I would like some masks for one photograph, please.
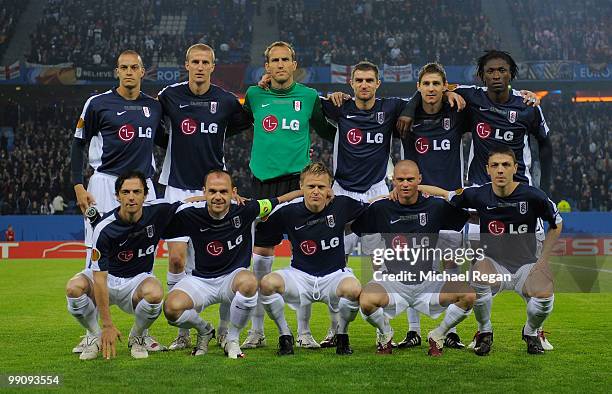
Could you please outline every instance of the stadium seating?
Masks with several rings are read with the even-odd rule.
[[[528,0],[512,0],[510,8],[513,12],[513,20],[521,35],[521,41],[524,45],[527,59],[532,60],[573,60],[585,63],[595,63],[608,62],[612,53],[610,42],[612,35],[612,27],[610,23],[612,16],[612,8],[609,1],[589,0],[580,1],[564,0],[542,0],[537,2]]]
[[[0,59],[2,58],[14,31],[16,25],[20,16],[24,10],[28,2],[26,1],[0,0]]]
[[[406,0],[394,1],[365,2],[355,0],[338,2],[315,0],[279,3],[277,12],[278,24],[283,27],[288,41],[294,43],[302,66],[333,64],[353,64],[365,58],[375,63],[396,65],[410,63],[425,63],[432,60],[438,60],[445,64],[471,64],[475,58],[481,54],[483,49],[497,47],[499,43],[499,38],[485,17],[480,15],[480,1],[474,0],[458,2],[448,0],[432,2],[423,7],[419,2]]]

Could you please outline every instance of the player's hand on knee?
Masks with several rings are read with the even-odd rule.
[[[259,82],[258,81],[258,86],[263,89],[268,90],[270,86],[271,82],[271,78],[270,74],[264,73],[261,78]]]
[[[101,344],[103,357],[106,359],[109,359],[116,356],[116,347],[115,345],[117,340],[121,341],[121,332],[113,325],[103,327],[101,335]]]
[[[396,124],[396,128],[399,133],[400,137],[402,138],[406,137],[409,131],[412,124],[413,119],[407,116],[400,116],[397,121]]]
[[[445,96],[448,100],[449,104],[451,108],[457,108],[458,112],[464,109],[466,105],[466,103],[462,96],[454,92],[447,91],[446,93],[445,91]]]
[[[523,101],[526,105],[531,106],[536,106],[540,105],[541,100],[539,98],[536,94],[530,91],[526,90],[522,90],[520,91],[522,98],[523,96]]]

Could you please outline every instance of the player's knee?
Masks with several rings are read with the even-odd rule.
[[[278,275],[274,273],[271,273],[266,275],[261,279],[259,287],[262,294],[268,296],[273,294],[278,291],[279,285]]]
[[[164,302],[163,307],[164,316],[165,316],[167,320],[172,321],[176,321],[180,317],[184,310],[183,305],[180,301],[176,295],[171,293]]]
[[[79,276],[71,279],[66,285],[66,296],[72,298],[77,298],[87,293],[88,288],[88,284],[87,280]]]
[[[359,300],[362,289],[358,281],[353,279],[342,284],[341,292],[340,296],[348,299],[352,301],[356,301]]]
[[[176,253],[170,253],[169,256],[169,271],[173,273],[179,273],[183,271],[184,271],[185,265],[185,256],[179,253],[174,252]]]
[[[142,282],[140,286],[140,293],[143,299],[150,303],[160,303],[163,298],[163,289],[161,283],[155,278],[149,277]]]
[[[468,309],[472,307],[473,306],[475,302],[477,297],[475,292],[472,290],[470,291],[462,294],[459,298],[459,302],[464,309]]]
[[[244,274],[240,275],[236,290],[246,297],[251,297],[255,295],[257,291],[258,287],[257,279],[254,274],[248,271],[243,271]]]

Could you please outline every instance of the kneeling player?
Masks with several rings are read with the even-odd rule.
[[[149,189],[144,174],[137,171],[128,171],[116,179],[115,190],[120,206],[106,215],[96,226],[93,235],[93,244],[91,265],[72,279],[67,289],[68,310],[87,331],[86,345],[80,356],[81,360],[91,360],[96,358],[101,347],[105,359],[116,355],[115,342],[122,335],[114,325],[111,319],[109,306],[114,304],[124,311],[135,315],[135,321],[130,333],[128,345],[134,358],[147,358],[148,354],[145,342],[144,332],[156,319],[161,313],[163,294],[162,286],[152,273],[154,259],[156,248],[169,219],[181,203],[171,204],[160,202],[151,202],[148,206],[143,205]],[[97,319],[98,310],[104,327],[100,330]]]
[[[400,261],[394,257],[385,262],[384,268],[375,272],[374,279],[365,286],[360,298],[360,304],[365,320],[378,329],[377,354],[392,354],[393,331],[387,320],[398,315],[409,307],[435,318],[446,310],[445,317],[439,326],[428,334],[429,350],[428,354],[432,356],[441,356],[447,333],[468,316],[476,296],[474,292],[465,281],[454,281],[434,280],[432,266],[433,260],[427,253],[423,253],[413,261]],[[403,250],[425,248],[436,245],[439,232],[443,230],[458,230],[462,228],[469,216],[465,211],[453,207],[442,199],[422,196],[417,189],[421,179],[418,167],[413,161],[404,160],[397,163],[394,169],[393,183],[398,197],[397,201],[386,199],[376,201],[351,225],[351,229],[359,235],[368,235],[363,239],[379,238],[376,250],[370,244],[368,250],[380,258],[385,249]],[[381,263],[375,259],[374,263]]]
[[[333,311],[339,311],[339,320],[337,330],[336,354],[347,355],[352,353],[349,343],[348,324],[354,320],[359,308],[360,283],[346,265],[344,254],[344,229],[346,224],[354,220],[364,208],[364,204],[345,196],[338,196],[331,199],[332,174],[321,162],[308,165],[300,174],[300,186],[304,194],[304,198],[279,206],[270,216],[266,222],[260,224],[262,231],[274,231],[287,233],[292,246],[293,254],[290,267],[270,273],[263,278],[260,285],[260,296],[266,312],[276,322],[280,334],[278,355],[293,354],[293,337],[284,316],[284,307],[285,301],[295,309],[316,302],[326,303]]]
[[[164,306],[164,313],[170,325],[185,329],[195,328],[198,332],[196,345],[191,355],[197,356],[207,354],[208,344],[215,334],[215,329],[198,315],[207,307],[216,303],[230,305],[230,326],[224,343],[220,343],[228,357],[236,359],[244,357],[238,343],[240,333],[248,321],[250,315],[257,303],[257,279],[249,269],[252,250],[252,236],[253,224],[256,219],[268,215],[279,202],[286,202],[302,194],[298,191],[289,193],[281,197],[263,200],[250,200],[244,205],[231,204],[231,198],[236,192],[230,175],[225,170],[213,170],[206,175],[204,192],[205,202],[181,205],[167,231],[168,237],[189,236],[194,244],[195,254],[195,266],[191,276],[186,276],[177,283],[169,293]]]
[[[486,355],[490,352],[493,341],[493,333],[490,319],[493,291],[514,290],[527,301],[527,320],[522,331],[522,338],[526,341],[528,354],[540,354],[544,352],[543,346],[537,335],[537,331],[552,311],[554,299],[553,288],[553,280],[548,261],[553,246],[560,234],[562,220],[554,203],[540,189],[512,180],[518,169],[518,165],[513,151],[506,147],[495,147],[489,152],[487,170],[492,182],[479,187],[473,187],[450,192],[434,187],[422,187],[426,192],[443,196],[449,199],[450,203],[458,207],[476,209],[480,217],[481,242],[487,258],[474,264],[471,274],[473,286],[478,298],[474,306],[475,315],[478,325],[474,350],[477,355]],[[536,258],[536,230],[538,218],[548,222],[549,226],[540,257]]]

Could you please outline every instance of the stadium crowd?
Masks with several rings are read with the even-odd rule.
[[[49,105],[42,104],[19,111],[20,116],[11,150],[4,138],[0,147],[0,213],[4,215],[11,214],[52,214],[66,204],[66,212],[75,212],[75,198],[69,174],[69,149],[75,122],[81,109],[60,103]],[[551,197],[556,202],[567,200],[573,210],[590,211],[610,211],[612,198],[610,143],[612,118],[607,103],[584,103],[576,104],[557,98],[546,97],[543,103],[543,110],[549,126],[554,149],[553,179]],[[247,133],[228,138],[225,147],[225,155],[228,169],[233,173],[240,195],[251,196],[251,173],[249,167],[251,141]],[[331,166],[332,158],[332,146],[314,134],[313,157]],[[156,153],[157,168],[160,172],[164,152],[159,149]],[[0,127],[15,120],[3,112],[4,116],[0,120]],[[157,190],[158,195],[163,195],[162,190]]]
[[[10,0],[0,0],[0,59],[2,58],[15,28],[19,17],[27,4],[26,0],[17,2]]]
[[[484,48],[498,47],[499,37],[480,10],[480,1],[474,0],[459,2],[442,0],[431,3],[425,8],[416,2],[407,0],[376,2],[357,0],[334,2],[317,0],[278,3],[276,13],[278,25],[286,29],[287,39],[295,45],[301,65],[354,64],[358,58],[365,58],[377,64],[400,65],[410,63],[423,64],[434,59],[445,64],[471,64]],[[418,29],[409,26],[427,26],[427,35]],[[454,48],[447,52],[442,48]]]
[[[609,1],[587,0],[578,2],[570,0],[544,0],[535,2],[527,0],[512,0],[510,9],[513,13],[513,20],[521,35],[521,41],[525,46],[527,60],[572,60],[587,63],[597,63],[608,62],[612,53],[610,42],[612,35],[612,27],[609,22],[612,17],[612,8]]]
[[[82,67],[107,67],[115,64],[117,54],[123,48],[129,47],[139,51],[146,65],[151,66],[161,63],[173,66],[184,62],[184,48],[196,42],[205,42],[215,48],[219,63],[249,62],[250,56],[250,47],[252,28],[250,17],[251,11],[245,1],[229,2],[218,0],[137,0],[128,7],[121,0],[112,0],[101,2],[91,2],[84,0],[49,0],[35,31],[31,35],[31,51],[26,55],[28,62],[40,64],[55,64],[72,62]],[[161,23],[162,16],[176,16],[186,16],[186,26],[168,25],[164,29]],[[178,10],[191,10],[182,14]]]

